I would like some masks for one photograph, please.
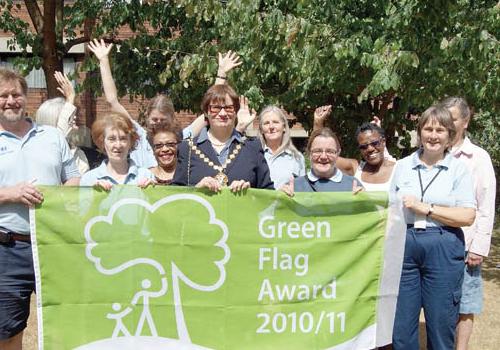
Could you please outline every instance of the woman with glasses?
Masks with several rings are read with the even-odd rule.
[[[280,189],[292,197],[295,192],[337,192],[352,191],[356,193],[363,189],[357,185],[357,180],[352,176],[344,174],[336,167],[336,162],[341,151],[339,139],[332,130],[328,128],[321,128],[312,132],[307,145],[307,153],[310,159],[311,169],[306,175],[296,178]]]
[[[293,178],[305,175],[305,164],[303,155],[296,149],[292,142],[290,134],[290,130],[285,113],[281,108],[274,106],[268,106],[262,110],[259,116],[259,136],[270,171],[270,175],[276,189],[279,189]]]
[[[377,122],[365,123],[363,123],[356,131],[355,135],[363,161],[359,162],[355,159],[338,157],[337,166],[342,172],[356,177],[367,191],[388,191],[391,182],[395,161],[388,153],[386,149],[385,134],[384,130],[376,123],[380,123],[377,117],[373,119]],[[327,117],[331,114],[332,106],[323,106],[316,109],[314,115],[314,130],[324,127],[323,126]]]
[[[214,192],[219,192],[223,187],[228,186],[232,192],[239,192],[250,187],[273,189],[273,183],[270,178],[268,166],[259,141],[255,139],[248,139],[240,134],[235,128],[237,115],[249,114],[247,98],[240,98],[228,84],[211,86],[204,96],[201,106],[208,123],[196,138],[183,141],[179,146],[177,167],[172,184],[187,186],[195,186],[199,188],[206,188]]]
[[[150,136],[150,142],[153,148],[153,151],[158,165],[150,170],[155,177],[155,182],[160,185],[168,185],[172,182],[176,167],[177,159],[177,146],[180,141],[180,136],[181,130],[177,123],[173,123],[170,125],[163,123],[153,127]]]

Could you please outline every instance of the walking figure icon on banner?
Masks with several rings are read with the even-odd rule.
[[[156,328],[150,311],[149,302],[150,297],[157,297],[161,296],[166,293],[167,286],[167,282],[166,278],[162,278],[162,287],[160,291],[155,292],[151,292],[147,290],[151,287],[151,281],[147,279],[142,280],[141,285],[144,290],[136,293],[132,299],[131,304],[135,306],[139,301],[142,296],[142,303],[143,309],[135,332],[135,336],[140,336],[142,333],[144,327],[144,323],[147,322],[147,326],[150,328],[151,336],[158,336]]]
[[[124,310],[120,312],[120,311],[122,307],[120,303],[113,303],[112,305],[112,309],[118,313],[108,313],[107,316],[108,319],[111,319],[116,321],[116,325],[113,332],[112,337],[112,338],[116,338],[120,335],[120,331],[124,336],[131,336],[130,332],[128,330],[123,323],[122,319],[132,311],[132,308],[128,307],[124,309]]]

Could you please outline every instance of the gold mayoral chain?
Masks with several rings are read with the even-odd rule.
[[[235,159],[242,147],[242,144],[237,144],[230,155],[227,158],[223,165],[217,165],[212,161],[200,150],[199,150],[197,146],[191,143],[191,148],[207,165],[219,172],[213,177],[218,181],[221,186],[227,186],[228,182],[228,176],[224,173],[228,165]]]

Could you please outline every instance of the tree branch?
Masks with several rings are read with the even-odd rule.
[[[90,40],[89,36],[86,35],[84,36],[70,40],[67,41],[64,45],[64,52],[65,54],[68,53],[71,48],[76,45],[83,43],[89,42]]]
[[[41,34],[43,30],[43,25],[44,23],[42,14],[36,0],[24,0],[25,4],[33,24],[37,33]]]

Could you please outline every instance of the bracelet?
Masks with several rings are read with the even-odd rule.
[[[434,211],[434,205],[432,204],[431,203],[427,214],[426,215],[428,218]]]
[[[225,80],[227,80],[227,77],[223,77],[219,75],[217,75],[217,78]]]

